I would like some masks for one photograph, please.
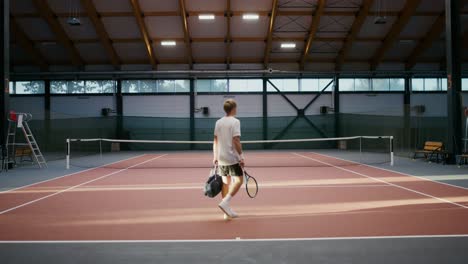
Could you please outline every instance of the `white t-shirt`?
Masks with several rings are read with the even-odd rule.
[[[239,155],[232,145],[233,137],[241,136],[240,125],[240,121],[234,117],[230,116],[225,116],[217,121],[216,124],[214,134],[217,138],[217,142],[218,164],[223,166],[230,165],[238,164],[240,159]]]

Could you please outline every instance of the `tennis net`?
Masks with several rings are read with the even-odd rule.
[[[242,142],[246,160],[246,167],[310,167],[349,166],[363,164],[388,164],[393,165],[393,136],[356,136],[354,137],[271,140],[247,141]],[[150,140],[123,140],[115,139],[96,138],[92,139],[67,139],[67,154],[66,167],[90,168],[99,167],[122,169],[126,168],[135,169],[166,168],[208,168],[212,166],[212,141],[184,141]],[[128,166],[132,159],[135,159],[143,155],[152,155],[156,157],[161,157],[137,166]],[[326,161],[315,159],[314,154],[323,157],[327,157]]]

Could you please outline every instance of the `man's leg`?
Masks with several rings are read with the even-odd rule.
[[[232,181],[229,187],[229,191],[228,194],[232,196],[230,197],[234,197],[237,193],[241,187],[243,183],[243,176],[235,176],[237,177],[232,177]]]
[[[233,218],[238,217],[236,213],[230,208],[230,202],[233,196],[235,196],[239,190],[242,185],[243,181],[243,172],[241,167],[235,167],[235,166],[230,168],[230,175],[234,175],[236,176],[231,176],[232,180],[229,187],[229,191],[228,193],[223,199],[219,205],[220,208],[229,216]]]
[[[221,193],[223,199],[229,192],[229,191],[231,184],[231,177],[229,176],[222,176],[223,183]]]

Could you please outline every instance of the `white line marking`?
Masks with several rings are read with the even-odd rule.
[[[12,208],[1,211],[0,210],[0,215],[4,214],[11,211],[18,209],[23,207],[40,201],[57,195],[76,188],[84,185],[110,176],[127,170],[132,168],[143,164],[160,158],[165,156],[168,154],[164,154],[159,156],[158,156],[145,161],[111,173],[107,174],[95,179],[76,185],[68,188],[48,195],[31,201]]]
[[[349,237],[334,237],[312,238],[283,238],[261,239],[210,239],[202,240],[204,239],[170,240],[52,240],[48,241],[44,240],[20,241],[0,241],[0,244],[94,244],[105,243],[109,244],[130,243],[205,243],[228,242],[277,242],[300,241],[323,241],[346,240],[373,240],[396,239],[420,239],[443,238],[468,238],[468,234],[456,234],[454,235],[417,235],[395,236],[371,236]]]
[[[101,168],[117,163],[126,161],[144,156],[147,154],[144,154],[133,157],[132,157],[114,162],[105,164],[98,167],[91,168],[64,175],[41,181],[26,185],[7,190],[3,191],[0,191],[0,195],[1,194],[12,192],[20,189],[25,188],[43,183],[59,179],[66,177],[72,176],[77,174],[82,173]]]
[[[368,175],[351,170],[347,169],[325,162],[306,156],[296,153],[292,153],[295,155],[321,163],[341,170],[349,172],[380,182],[385,183],[394,187],[402,189],[425,196],[431,198],[447,203],[466,209],[468,209],[468,206],[467,206],[454,202],[441,198],[434,196],[421,192],[408,188],[392,183],[373,177]]]
[[[117,187],[105,187],[107,186],[100,187],[97,185],[76,189],[76,191],[84,191],[82,192],[91,191],[103,191],[110,190],[108,191],[145,190],[152,190],[156,191],[161,190],[203,190],[203,187],[197,186],[160,186],[150,187],[152,186],[144,187],[145,186],[137,187],[129,187],[124,185]],[[267,185],[260,185],[259,183],[259,188],[266,189],[291,188],[344,188],[381,187],[392,187],[387,184],[368,184],[354,185],[350,184],[344,185],[287,185],[283,186],[279,185],[275,186]],[[48,192],[45,189],[44,192]]]
[[[405,173],[388,169],[374,166],[353,161],[348,160],[327,155],[315,152],[311,152],[309,153],[315,154],[326,157],[333,158],[344,161],[347,161],[353,163],[358,164],[372,168],[376,169],[380,169],[386,171],[396,173],[401,175],[413,177],[427,181],[449,186],[461,189],[468,190],[468,188],[467,187],[459,186],[448,183],[438,181],[427,178],[422,177]]]

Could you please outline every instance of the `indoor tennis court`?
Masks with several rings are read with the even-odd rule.
[[[2,1],[1,40],[2,80],[0,118],[0,259],[2,263],[350,263],[468,263],[468,94],[468,1],[340,0],[8,0]]]

